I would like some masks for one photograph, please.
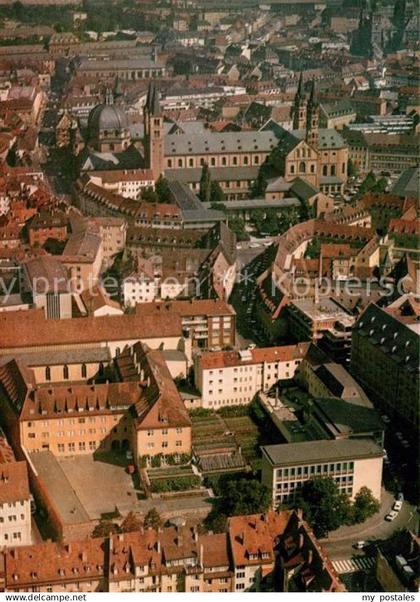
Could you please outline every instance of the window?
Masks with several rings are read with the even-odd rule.
[[[81,372],[82,378],[86,378],[87,376],[87,369],[86,364],[82,364],[81,368]]]
[[[292,165],[290,167],[290,173],[293,174],[295,173],[295,167],[296,166]]]
[[[69,376],[69,370],[67,365],[64,365],[63,368],[63,376],[64,380],[68,380]]]
[[[304,161],[301,161],[299,165],[299,172],[301,173],[305,173],[306,171],[306,166]]]
[[[326,165],[324,165],[322,171],[323,176],[327,176],[328,168],[328,166]]]
[[[48,381],[52,380],[51,379],[51,370],[49,366],[48,365],[45,369],[45,379]]]

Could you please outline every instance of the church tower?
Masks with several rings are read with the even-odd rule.
[[[293,129],[304,129],[306,122],[306,106],[302,72],[301,72],[299,80],[298,88],[295,96],[293,110]]]
[[[149,85],[146,103],[144,109],[144,138],[145,158],[148,168],[152,170],[154,179],[157,180],[164,170],[164,121],[159,102],[160,95],[153,80]]]
[[[306,141],[312,148],[317,149],[318,145],[319,127],[319,115],[320,109],[316,89],[315,81],[312,80],[311,90],[309,99],[307,104],[306,115]]]

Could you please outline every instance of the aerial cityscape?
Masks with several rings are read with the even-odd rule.
[[[414,601],[420,589],[419,478],[420,219],[419,202],[420,164],[420,6],[409,0],[0,0],[0,589],[1,593],[216,593],[402,592],[380,600]]]

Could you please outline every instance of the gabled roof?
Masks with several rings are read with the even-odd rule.
[[[158,428],[191,427],[191,422],[186,409],[170,373],[163,355],[160,351],[152,350],[145,344],[139,343],[134,346],[134,355],[144,371],[144,376],[147,381],[147,385],[141,399],[135,404],[136,426],[137,430],[153,429]]]

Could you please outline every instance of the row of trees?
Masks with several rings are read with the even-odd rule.
[[[137,531],[142,528],[149,528],[158,529],[164,524],[156,508],[151,508],[145,515],[143,520],[139,514],[133,512],[129,512],[120,525],[109,518],[100,521],[93,531],[92,537],[106,537],[111,534]]]
[[[356,495],[353,503],[345,493],[340,492],[337,483],[331,478],[317,477],[305,482],[295,503],[295,507],[303,510],[305,518],[313,529],[317,537],[324,537],[330,532],[345,524],[351,525],[363,522],[379,511],[380,507],[379,501],[375,499],[368,487],[362,487]]]

